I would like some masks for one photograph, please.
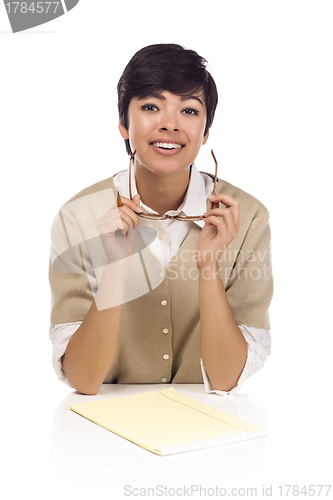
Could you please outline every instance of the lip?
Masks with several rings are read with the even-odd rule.
[[[184,144],[178,140],[168,139],[158,138],[158,139],[151,141],[150,144],[157,143],[175,144],[182,146],[184,146]]]
[[[178,154],[183,150],[184,146],[184,145],[178,142],[172,141],[162,141],[160,140],[155,142],[162,142],[172,144],[178,144],[182,146],[181,148],[177,149],[168,149],[158,148],[153,145],[153,143],[150,143],[150,145],[153,149],[156,152],[161,155],[167,156],[171,156],[177,154]]]

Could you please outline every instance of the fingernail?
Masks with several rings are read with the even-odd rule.
[[[142,212],[142,208],[139,206],[138,205],[136,211],[141,213]]]

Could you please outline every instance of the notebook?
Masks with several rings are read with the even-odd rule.
[[[259,426],[246,422],[179,393],[174,388],[169,388],[135,395],[108,399],[92,402],[70,405],[71,410],[112,432],[134,443],[151,452],[161,456],[223,445],[268,435],[268,430]]]

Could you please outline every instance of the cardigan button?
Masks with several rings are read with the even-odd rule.
[[[166,300],[162,300],[161,303],[162,306],[166,306],[167,305],[167,301]]]
[[[168,354],[164,354],[163,358],[166,360],[170,359],[169,358],[169,355]]]
[[[163,328],[163,330],[162,330],[164,334],[168,334],[169,332],[168,328]]]
[[[162,382],[164,383],[167,382],[167,378],[163,377],[165,378],[162,378]]]

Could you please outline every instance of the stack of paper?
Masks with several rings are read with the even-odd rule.
[[[165,455],[226,444],[267,435],[267,430],[243,421],[179,393],[172,388],[141,394],[86,403],[69,405],[73,411],[114,433],[158,455]]]

